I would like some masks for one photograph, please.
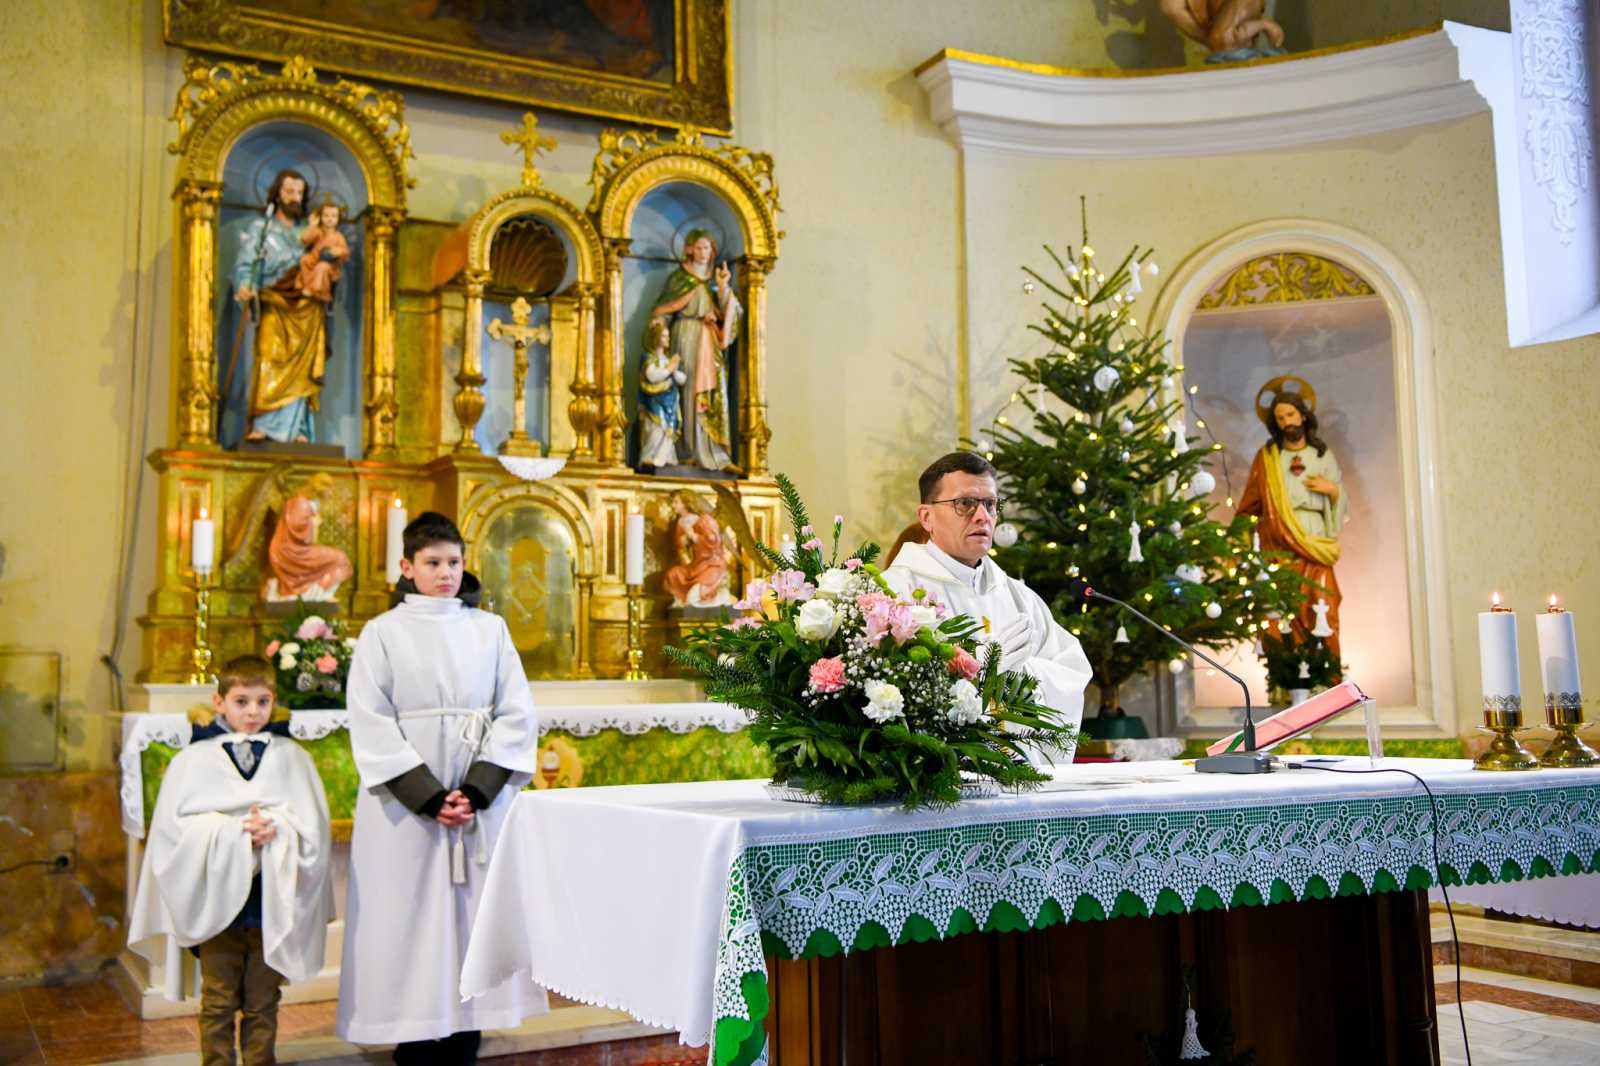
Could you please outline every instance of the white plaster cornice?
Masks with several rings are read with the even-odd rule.
[[[1458,119],[1487,109],[1486,102],[1460,73],[1456,48],[1446,32],[1438,30],[1386,43],[1274,61],[1150,74],[1060,71],[946,50],[918,69],[917,78],[930,100],[932,117],[960,146],[1051,157],[1119,159],[1225,154],[1303,145]]]

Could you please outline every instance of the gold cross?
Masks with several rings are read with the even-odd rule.
[[[539,152],[553,150],[558,144],[553,137],[541,135],[537,132],[538,121],[536,115],[531,111],[524,114],[520,128],[513,128],[500,132],[502,142],[521,151],[524,156],[524,162],[521,174],[521,187],[531,189],[540,187],[541,179],[535,165],[536,157]]]
[[[510,324],[501,319],[490,320],[486,328],[492,339],[507,341],[512,344],[514,359],[513,369],[514,382],[513,430],[501,450],[506,454],[538,456],[540,452],[540,443],[528,437],[526,411],[526,379],[529,367],[527,349],[533,341],[548,345],[552,335],[547,325],[529,326],[528,321],[532,306],[520,295],[510,307],[512,318]]]

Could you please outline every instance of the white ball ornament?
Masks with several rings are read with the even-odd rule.
[[[1216,485],[1215,478],[1207,471],[1202,469],[1195,472],[1190,479],[1190,491],[1192,496],[1199,496],[1204,495],[1212,491]]]
[[[1071,489],[1074,494],[1079,495],[1083,495],[1087,490],[1087,483],[1081,478],[1077,478],[1071,484]]]
[[[1002,522],[993,530],[993,543],[997,546],[1003,548],[1009,548],[1016,544],[1019,537],[1019,531],[1013,523],[1007,522]]]
[[[1174,659],[1169,662],[1168,667],[1170,672],[1175,675],[1179,675],[1184,671],[1186,664],[1184,660],[1180,659]]]
[[[1133,421],[1124,414],[1119,423],[1119,431],[1125,435],[1133,433],[1135,427]]]
[[[1220,617],[1222,613],[1222,608],[1217,602],[1212,602],[1207,604],[1204,610],[1207,617],[1211,619],[1216,619]]]
[[[1112,366],[1101,366],[1093,376],[1093,384],[1100,391],[1107,392],[1114,388],[1120,380],[1120,373]]]
[[[1175,536],[1181,535],[1183,528],[1181,521],[1174,521],[1168,527],[1170,532]]]

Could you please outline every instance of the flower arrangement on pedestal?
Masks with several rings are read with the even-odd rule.
[[[880,549],[870,541],[840,560],[841,516],[833,520],[831,550],[827,557],[793,485],[781,474],[776,479],[800,542],[790,558],[758,545],[774,571],[768,580],[751,582],[735,608],[744,614],[723,626],[699,631],[666,653],[704,681],[708,699],[743,707],[752,714],[751,737],[768,748],[776,764],[775,782],[807,792],[825,803],[862,803],[894,798],[908,807],[947,805],[961,799],[964,784],[985,781],[1012,788],[1030,788],[1050,778],[1028,762],[1025,744],[1061,745],[1072,741],[1074,728],[1056,722],[1056,712],[1033,701],[1037,681],[1022,671],[1001,671],[977,619],[952,613],[921,589],[904,599],[895,596],[873,563]]]
[[[277,635],[265,647],[264,654],[276,667],[278,703],[291,709],[324,709],[345,707],[345,691],[355,640],[347,636],[345,625],[341,620],[330,621],[303,605],[291,615]]]

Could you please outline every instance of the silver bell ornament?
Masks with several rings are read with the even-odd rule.
[[[993,543],[1000,548],[1009,548],[1016,544],[1019,537],[1019,530],[1012,522],[1003,522],[996,526],[993,532]]]
[[[1126,630],[1125,625],[1120,624],[1114,638],[1114,643],[1119,644],[1125,644],[1130,643],[1130,639]]]

